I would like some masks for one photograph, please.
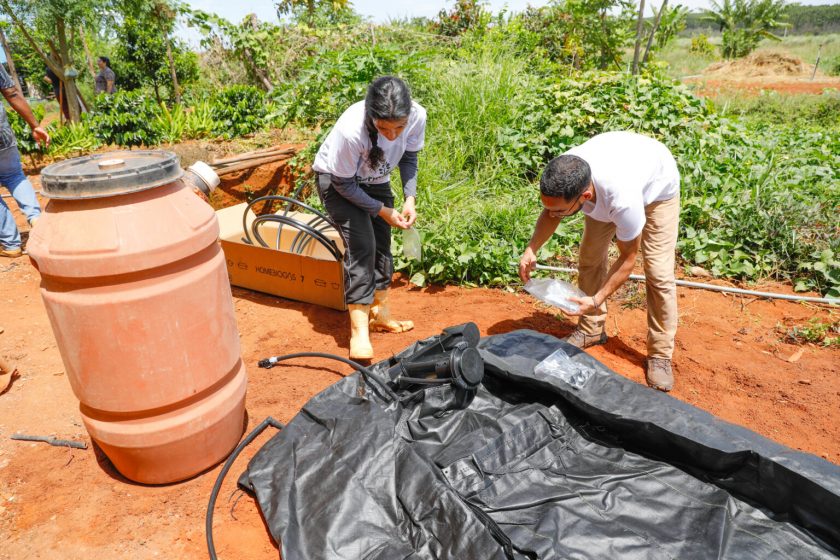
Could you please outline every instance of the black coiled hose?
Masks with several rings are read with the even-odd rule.
[[[341,261],[343,257],[335,242],[324,235],[324,231],[332,228],[343,236],[339,227],[326,215],[309,205],[293,198],[276,195],[270,195],[257,198],[250,202],[243,213],[243,224],[244,240],[246,244],[254,245],[255,241],[264,247],[270,247],[258,232],[258,226],[265,222],[275,222],[279,224],[276,247],[278,249],[283,226],[287,225],[300,231],[291,242],[290,251],[294,253],[302,253],[308,244],[314,239],[324,246],[336,260]],[[248,229],[247,217],[253,206],[260,202],[277,201],[285,203],[285,208],[282,214],[269,214],[258,216]],[[293,205],[315,215],[307,224],[288,216],[290,209]]]

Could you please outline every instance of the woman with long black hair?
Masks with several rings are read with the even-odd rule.
[[[391,228],[409,229],[416,220],[415,200],[417,183],[417,153],[424,145],[426,110],[411,99],[408,86],[400,78],[385,76],[376,79],[369,86],[365,100],[352,105],[342,114],[318,151],[313,167],[318,176],[319,193],[327,212],[340,229],[347,244],[345,251],[346,292],[351,325],[350,358],[363,360],[373,358],[373,351],[369,338],[369,330],[388,332],[403,332],[413,328],[412,321],[396,321],[390,315],[387,296],[393,273],[393,261],[391,251]],[[390,172],[399,168],[405,201],[401,213],[394,209],[394,199],[390,183]]]

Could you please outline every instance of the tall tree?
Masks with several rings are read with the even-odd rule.
[[[636,27],[636,35],[634,47],[634,55],[632,65],[632,74],[637,74],[639,70],[640,51],[642,39],[643,29],[644,14],[645,0],[640,0],[639,9]]]
[[[74,65],[73,46],[75,39],[75,30],[86,24],[98,25],[107,7],[107,0],[0,0],[0,11],[9,17],[14,25],[26,39],[48,67],[63,81],[71,121],[79,122],[82,107],[76,81],[78,73]]]
[[[784,23],[786,0],[711,0],[712,9],[704,11],[704,19],[716,25],[722,33],[722,53],[725,58],[735,58],[745,56],[755,49],[762,37],[780,41],[782,39],[770,31],[774,29],[787,27]]]
[[[307,24],[311,27],[315,27],[321,22],[329,24],[338,22],[348,14],[350,4],[348,0],[280,0],[275,3],[278,16],[289,15],[293,21]]]
[[[175,102],[180,102],[180,86],[178,61],[183,61],[182,49],[172,37],[178,16],[186,10],[185,5],[173,0],[118,0],[118,6],[122,19],[118,28],[119,54],[123,74],[122,81],[127,90],[150,84],[160,102],[160,90],[162,85],[169,85]]]

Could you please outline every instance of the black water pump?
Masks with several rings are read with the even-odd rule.
[[[392,383],[400,389],[410,388],[411,386],[452,384],[455,389],[459,408],[467,407],[484,376],[484,362],[477,348],[480,337],[480,331],[475,323],[469,322],[444,329],[437,340],[420,349],[413,354],[402,359],[390,368],[388,373]]]

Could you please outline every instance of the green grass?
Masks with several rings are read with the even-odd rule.
[[[714,102],[719,114],[748,120],[754,123],[771,124],[784,123],[795,126],[817,126],[835,129],[840,129],[840,91],[830,90],[820,95],[791,95],[770,91],[763,91],[758,95],[745,95],[735,90],[728,90],[715,95]]]

